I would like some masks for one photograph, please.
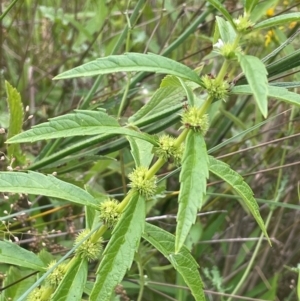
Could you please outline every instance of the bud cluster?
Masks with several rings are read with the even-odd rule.
[[[62,280],[67,270],[67,264],[65,263],[61,263],[51,272],[47,278],[47,283],[51,286],[55,288],[57,287]],[[55,259],[54,261],[50,262],[50,263],[48,266],[48,270],[52,268],[56,263]]]
[[[199,132],[203,134],[201,135],[205,135],[209,127],[209,119],[208,114],[203,114],[201,109],[197,107],[193,106],[192,106],[187,109],[187,110],[183,112],[181,121],[184,127],[189,128],[197,132]]]
[[[154,151],[155,155],[167,161],[171,159],[172,160],[173,160],[176,165],[180,164],[184,148],[183,143],[179,146],[176,145],[176,139],[168,135],[163,135],[159,137],[159,146],[154,148]]]
[[[128,176],[131,181],[129,185],[132,189],[138,191],[138,193],[148,199],[155,195],[157,186],[156,183],[156,178],[157,177],[153,176],[149,179],[147,177],[148,169],[145,167],[142,166],[138,167],[131,173]]]
[[[53,289],[49,286],[43,286],[39,288],[35,288],[29,295],[28,294],[27,301],[49,301],[52,293],[53,293]]]
[[[254,23],[250,20],[249,19],[249,15],[246,13],[243,14],[245,15],[240,16],[236,19],[233,20],[234,24],[235,22],[236,30],[239,32],[245,32],[252,28],[254,25]]]
[[[202,80],[210,97],[215,100],[225,100],[226,97],[228,93],[230,87],[228,82],[224,80],[220,81],[217,80],[217,79],[210,75],[204,75],[203,77],[202,75]]]
[[[214,52],[216,52],[220,54],[228,60],[232,60],[236,59],[236,53],[238,52],[242,52],[242,51],[240,47],[235,45],[232,43],[225,43],[220,39],[218,39],[218,42],[213,45]]]
[[[99,258],[101,254],[103,248],[102,245],[102,239],[101,239],[96,242],[92,241],[91,237],[89,237],[77,248],[75,252],[77,256],[79,256],[88,260],[89,261],[93,261]],[[86,229],[81,232],[78,235],[75,241],[75,245],[79,243],[84,239],[90,234],[90,229]]]
[[[113,228],[119,220],[120,214],[118,211],[118,202],[117,200],[108,198],[108,199],[101,203],[99,207],[100,211],[99,219],[103,222],[103,224],[107,226],[107,228]]]

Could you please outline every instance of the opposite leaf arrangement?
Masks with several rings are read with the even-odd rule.
[[[257,223],[270,244],[270,240],[256,201],[250,188],[240,175],[226,164],[209,155],[205,141],[205,135],[208,131],[212,104],[226,100],[228,95],[239,94],[253,95],[260,113],[266,118],[268,113],[268,98],[270,97],[299,106],[300,96],[289,91],[279,83],[275,85],[268,85],[268,74],[274,75],[274,69],[279,73],[291,68],[293,58],[285,57],[285,62],[279,61],[275,68],[273,64],[265,66],[266,60],[275,56],[281,49],[276,50],[262,62],[258,57],[245,54],[241,42],[250,32],[300,19],[300,13],[286,14],[255,24],[251,20],[251,14],[258,1],[246,1],[244,14],[235,20],[219,2],[210,0],[210,4],[222,14],[223,18],[217,16],[213,52],[225,58],[218,75],[201,75],[182,64],[162,56],[151,54],[129,53],[122,55],[113,55],[95,60],[56,76],[55,80],[106,74],[116,72],[151,72],[167,74],[148,103],[130,117],[127,125],[121,126],[116,118],[110,116],[103,110],[76,110],[72,113],[54,118],[27,131],[21,133],[21,127],[8,133],[9,155],[16,157],[20,156],[19,143],[79,136],[91,136],[89,143],[97,143],[123,135],[129,143],[136,168],[128,176],[130,190],[121,202],[109,197],[99,203],[90,193],[72,184],[63,181],[52,175],[45,175],[33,171],[23,172],[8,171],[0,173],[0,191],[8,193],[23,193],[41,195],[66,200],[85,207],[86,229],[79,234],[72,249],[59,260],[46,264],[40,257],[8,241],[0,241],[0,261],[10,264],[20,265],[40,272],[38,280],[17,300],[82,300],[83,293],[88,294],[90,300],[110,300],[115,288],[121,281],[134,260],[135,253],[142,238],[165,256],[176,270],[180,273],[196,300],[205,300],[204,290],[197,264],[185,245],[186,239],[201,207],[206,193],[207,180],[210,172],[229,184],[240,198]],[[159,192],[157,173],[166,162],[172,162],[180,168],[180,189],[178,199],[178,206],[176,236],[158,227],[146,222],[146,206],[148,201],[156,197]],[[180,134],[175,138],[167,135],[155,136],[144,131],[143,127],[168,116],[172,125],[177,122],[179,115],[181,119]],[[86,289],[88,270],[88,262],[100,260],[95,280],[90,291]],[[6,82],[9,105],[20,102],[18,93]],[[112,231],[107,245],[103,247],[104,235],[108,231]],[[32,170],[39,168],[39,164],[48,164],[45,159],[28,168]],[[56,160],[66,157],[69,153],[65,152],[55,156]],[[242,74],[233,74],[232,70],[238,71],[242,70]],[[15,123],[18,118],[11,116]],[[151,166],[153,155],[156,159]]]

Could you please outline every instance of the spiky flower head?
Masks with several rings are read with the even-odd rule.
[[[247,31],[254,26],[254,24],[249,18],[249,13],[248,15],[245,11],[244,15],[239,16],[238,18],[233,20],[234,24],[235,23],[237,31],[240,32],[245,32]]]
[[[204,75],[203,77],[202,75],[202,80],[210,97],[211,97],[215,100],[225,100],[229,90],[229,83],[225,80],[220,81],[213,77],[209,75]]]
[[[43,286],[39,288],[35,288],[29,295],[28,294],[27,301],[49,301],[52,293],[53,293],[53,289],[49,286]]]
[[[227,59],[230,60],[236,59],[236,53],[238,52],[242,52],[240,47],[235,45],[232,43],[225,43],[220,39],[218,39],[218,42],[213,45],[214,52],[220,53],[223,56]]]
[[[136,190],[141,195],[148,199],[155,195],[157,186],[156,183],[156,177],[154,176],[148,179],[147,177],[148,169],[145,167],[141,166],[139,167],[138,167],[131,173],[128,176],[131,181],[129,185],[132,189]]]
[[[154,151],[155,155],[167,161],[170,159],[173,160],[176,165],[180,164],[183,153],[184,147],[182,143],[178,146],[176,144],[176,139],[168,135],[163,135],[159,137],[159,146],[154,148]]]
[[[99,217],[100,219],[103,223],[105,225],[109,228],[113,228],[119,220],[120,214],[118,211],[118,201],[114,199],[108,198],[108,199],[101,203],[99,207],[100,211]]]
[[[181,121],[184,127],[193,129],[194,131],[202,133],[202,135],[205,135],[209,127],[209,119],[208,114],[203,114],[201,109],[197,107],[193,106],[192,106],[187,109],[187,110],[183,112]]]
[[[57,287],[62,280],[67,270],[67,264],[65,263],[61,263],[50,273],[46,279],[47,283],[51,286],[55,288]],[[52,268],[56,263],[55,259],[53,262],[52,260],[48,266],[48,270]]]
[[[90,235],[90,237],[86,239],[85,238],[89,235],[91,231],[89,229],[85,229],[79,233],[75,241],[75,245],[81,242],[84,238],[85,240],[81,244],[75,251],[76,255],[82,257],[80,258],[86,259],[89,261],[93,261],[99,258],[101,254],[103,248],[102,245],[102,237],[101,239],[94,242],[91,237]]]

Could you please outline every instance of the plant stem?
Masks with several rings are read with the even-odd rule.
[[[140,279],[140,285],[139,294],[137,300],[138,301],[142,301],[143,293],[144,292],[145,280],[144,275],[143,266],[141,262],[142,261],[138,253],[136,253],[136,262],[138,267]]]
[[[159,158],[152,166],[149,170],[147,174],[146,179],[149,179],[153,177],[165,163],[166,162],[163,158]]]
[[[221,68],[216,79],[217,82],[220,83],[223,81],[228,69],[229,65],[229,62],[226,58],[224,62],[225,63],[223,63]]]
[[[99,241],[99,240],[107,230],[107,227],[104,225],[102,225],[91,237],[91,241],[95,243]]]
[[[166,162],[165,159],[161,158],[159,158],[152,166],[149,170],[146,178],[149,179],[153,177],[165,163]],[[188,130],[187,128],[183,130],[176,140],[174,146],[179,147],[184,140],[185,140],[188,133],[189,129]]]
[[[4,18],[13,7],[17,2],[19,0],[15,0],[11,2],[11,3],[7,8],[1,16],[0,14],[0,20],[1,22]]]
[[[130,190],[126,196],[118,206],[118,212],[121,213],[122,213],[125,208],[135,192],[134,190]]]
[[[178,137],[176,140],[174,145],[176,146],[174,147],[179,147],[185,140],[189,131],[188,127],[187,129],[186,127]]]
[[[235,294],[236,295],[244,282],[248,276],[256,258],[258,254],[258,252],[261,246],[264,236],[264,234],[262,233],[256,246],[252,256],[248,265],[242,277],[239,282],[236,286],[233,292],[231,293],[232,297],[231,297],[226,301],[231,301]],[[270,211],[269,213],[265,224],[267,230],[270,221],[273,214],[273,211]]]
[[[209,97],[204,103],[200,109],[200,116],[203,116],[208,110],[212,102],[213,98],[211,97]]]

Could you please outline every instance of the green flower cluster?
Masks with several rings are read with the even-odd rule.
[[[65,263],[61,263],[56,267],[46,279],[48,284],[53,287],[56,288],[62,280],[67,270],[67,264]],[[52,268],[56,263],[55,259],[54,261],[50,262],[50,263],[48,266],[48,270]]]
[[[43,286],[39,288],[35,288],[29,295],[28,294],[27,301],[49,301],[52,293],[53,293],[53,289],[49,286]]]
[[[210,97],[211,97],[215,100],[225,100],[226,97],[228,93],[230,87],[228,82],[224,80],[220,81],[219,81],[211,76],[207,75],[204,75],[202,78],[204,84]]]
[[[120,214],[118,211],[118,202],[117,200],[108,198],[107,200],[101,203],[99,207],[100,211],[100,216],[99,214],[100,219],[103,223],[105,225],[109,228],[113,228],[119,220]]]
[[[96,242],[92,241],[91,237],[90,237],[84,241],[75,251],[76,255],[86,259],[89,261],[93,261],[99,258],[101,254],[103,248],[102,245],[102,239],[101,239]],[[90,234],[90,229],[86,229],[81,232],[78,235],[75,241],[75,245],[81,242],[86,236]]]
[[[244,32],[249,31],[250,28],[254,26],[254,23],[250,20],[249,19],[249,15],[246,13],[245,12],[243,16],[239,16],[238,18],[233,20],[234,24],[235,23],[237,31],[240,32]]]
[[[181,159],[183,154],[184,147],[182,143],[179,147],[176,144],[176,139],[168,135],[163,135],[159,137],[159,146],[154,148],[154,154],[160,158],[162,158],[167,161],[171,159],[171,161],[172,159],[177,166],[181,163]]]
[[[128,176],[131,181],[129,185],[132,189],[138,191],[138,193],[148,199],[155,195],[157,187],[156,182],[156,177],[154,176],[149,179],[147,177],[148,169],[145,167],[141,166],[139,167],[138,167],[131,173]]]
[[[224,57],[228,60],[235,60],[236,58],[236,54],[237,52],[241,53],[242,51],[240,47],[235,45],[234,43],[225,43],[220,39],[219,38],[217,43],[213,45],[214,52],[221,54]]]
[[[209,127],[209,119],[208,114],[203,114],[201,109],[197,107],[193,106],[192,106],[187,109],[187,110],[183,112],[181,121],[184,127],[193,129],[195,131],[202,133],[202,135],[205,135]]]

